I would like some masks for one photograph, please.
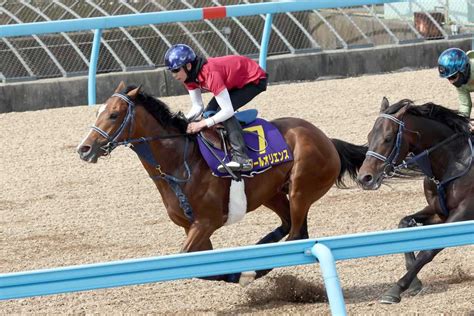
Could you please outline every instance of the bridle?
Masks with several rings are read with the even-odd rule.
[[[124,131],[128,124],[129,126],[129,134],[131,133],[133,126],[133,119],[135,115],[135,105],[133,101],[128,98],[125,94],[118,93],[114,93],[111,97],[118,97],[124,101],[128,104],[127,111],[124,119],[118,129],[111,135],[106,132],[97,126],[95,125],[91,126],[91,129],[95,131],[108,140],[108,142],[100,148],[105,152],[105,155],[109,155],[113,149],[120,145],[124,145],[130,143],[130,140],[123,142],[117,142],[117,140],[121,135]]]
[[[396,165],[396,161],[399,155],[402,143],[402,139],[405,128],[405,123],[397,118],[393,116],[388,114],[383,113],[378,116],[382,118],[388,119],[394,122],[398,125],[398,130],[395,143],[390,153],[387,157],[383,155],[373,151],[367,151],[366,156],[369,157],[373,157],[384,162],[383,173],[384,177],[393,177],[396,172],[401,169],[403,164],[399,165]]]
[[[131,139],[127,139],[119,142],[117,140],[122,134],[125,130],[128,124],[129,126],[129,136],[133,129],[133,125],[134,121],[136,104],[126,95],[119,93],[115,93],[110,97],[118,97],[124,101],[128,104],[127,112],[124,119],[118,129],[111,135],[95,125],[91,126],[91,129],[95,131],[108,140],[108,142],[100,148],[105,151],[105,155],[108,155],[114,149],[119,146],[147,142],[156,140],[161,139],[166,139],[189,136],[185,133],[173,134],[161,135],[149,137],[143,137]]]
[[[143,137],[132,139],[128,139],[118,142],[117,140],[122,134],[129,124],[129,135],[132,134],[136,105],[127,95],[119,93],[114,93],[111,97],[118,97],[128,104],[127,112],[124,119],[118,129],[111,135],[95,125],[90,128],[95,131],[108,140],[108,142],[100,148],[105,152],[105,155],[109,155],[112,150],[121,145],[129,145],[136,152],[138,156],[152,166],[158,171],[158,175],[149,175],[153,180],[157,179],[161,179],[166,181],[174,192],[187,219],[191,222],[194,220],[193,210],[186,196],[179,184],[188,182],[191,178],[191,170],[187,160],[187,155],[189,147],[189,139],[188,135],[184,133],[178,134],[170,134],[147,137]],[[177,137],[185,137],[184,154],[184,166],[186,174],[184,178],[179,178],[162,171],[160,166],[154,157],[149,145],[149,142],[160,139],[176,138]]]
[[[126,146],[131,145],[132,149],[142,158],[144,159],[156,169],[159,173],[158,177],[163,178],[169,178],[174,181],[182,183],[186,182],[190,179],[191,171],[186,159],[189,146],[189,139],[186,133],[160,135],[148,137],[132,138],[126,139],[122,141],[117,141],[129,125],[129,135],[132,134],[136,105],[127,95],[120,93],[115,93],[110,97],[117,97],[128,103],[127,112],[119,128],[111,135],[102,129],[95,125],[91,126],[91,129],[95,131],[105,138],[109,141],[104,145],[99,148],[105,152],[104,156],[108,155],[117,147],[122,145]],[[184,151],[184,165],[187,175],[184,179],[180,179],[165,173],[161,170],[161,166],[157,163],[150,150],[148,142],[163,139],[177,138],[178,137],[186,137],[186,141]]]
[[[473,160],[473,148],[470,136],[466,139],[470,150],[469,162],[466,168],[457,174],[439,179],[434,176],[429,156],[431,153],[460,136],[463,134],[459,133],[455,133],[429,148],[415,155],[411,154],[410,158],[407,161],[403,160],[400,164],[396,165],[396,161],[399,155],[402,143],[402,138],[404,130],[416,133],[405,128],[404,122],[391,115],[385,114],[380,114],[380,117],[391,120],[398,125],[398,130],[396,142],[391,152],[388,157],[382,155],[373,151],[367,151],[366,156],[373,157],[384,162],[385,166],[384,165],[383,177],[392,177],[400,170],[407,168],[411,165],[416,164],[421,170],[425,176],[435,184],[439,199],[439,202],[442,213],[447,216],[449,215],[449,211],[446,200],[446,186],[452,181],[465,175],[470,169]]]

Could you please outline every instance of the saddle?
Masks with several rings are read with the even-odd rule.
[[[236,117],[241,123],[244,133],[244,139],[247,146],[247,153],[254,163],[254,169],[240,174],[245,177],[252,177],[256,174],[261,173],[276,165],[293,160],[292,154],[279,130],[269,122],[257,117],[258,110],[253,109],[235,113]],[[231,160],[229,143],[226,139],[226,132],[222,125],[218,124],[212,128],[206,129],[200,132],[197,137],[198,143],[201,153],[214,175],[220,177],[231,177],[226,173],[220,173],[216,167]],[[209,117],[209,113],[205,113],[203,117]]]
[[[222,123],[220,123],[208,128],[201,131],[201,137],[211,145],[215,148],[226,152],[230,150],[230,144],[227,138],[227,133]],[[239,112],[235,112],[235,116],[242,126],[248,125],[253,122],[257,119],[258,111],[255,109],[250,109]],[[210,117],[216,113],[216,111],[208,111],[203,113],[203,117],[206,118]]]

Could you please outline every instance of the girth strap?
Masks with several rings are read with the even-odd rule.
[[[164,179],[169,185],[175,194],[178,199],[180,207],[182,208],[187,219],[192,223],[194,220],[193,211],[191,206],[186,196],[182,190],[180,184],[169,177],[165,176]]]

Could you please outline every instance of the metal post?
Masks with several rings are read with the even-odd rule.
[[[332,315],[347,315],[345,307],[344,299],[337,272],[334,258],[331,251],[328,247],[321,243],[316,243],[311,249],[311,253],[317,258],[320,264],[325,284],[326,290]]]
[[[268,50],[268,46],[270,38],[272,27],[271,29],[272,23],[272,14],[266,14],[266,16],[262,38],[260,53],[259,58],[259,63],[261,67],[265,70],[266,70],[266,62]]]
[[[445,3],[445,9],[444,7],[445,11],[444,13],[445,15],[445,24],[449,26],[450,25],[449,8],[449,0],[446,0]]]
[[[91,52],[90,62],[88,84],[88,105],[91,106],[96,104],[96,77],[97,67],[100,49],[100,42],[102,31],[102,29],[94,29],[94,37]]]

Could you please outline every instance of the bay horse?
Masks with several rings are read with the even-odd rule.
[[[154,182],[161,196],[169,217],[173,223],[185,229],[186,238],[180,252],[192,252],[212,249],[210,237],[214,232],[225,224],[229,216],[229,207],[231,179],[219,178],[212,175],[199,150],[195,135],[186,134],[187,121],[181,112],[174,113],[161,101],[141,91],[140,87],[126,86],[122,81],[114,93],[99,109],[95,124],[77,149],[80,158],[87,162],[96,163],[99,157],[108,155],[118,145],[131,144],[132,150],[137,143],[145,142],[150,150],[145,153],[136,151],[144,167]],[[261,239],[258,243],[278,242],[288,234],[287,240],[308,238],[307,223],[307,216],[310,206],[324,195],[333,185],[344,186],[344,175],[348,174],[355,182],[357,171],[365,157],[367,147],[355,145],[336,139],[331,140],[319,129],[307,121],[296,118],[279,118],[271,122],[281,132],[293,155],[293,160],[273,167],[265,172],[244,180],[247,203],[243,213],[253,211],[262,204],[275,212],[281,220],[281,225]],[[240,274],[214,276],[207,279],[242,283]],[[258,278],[270,270],[258,271],[254,276]],[[192,209],[192,214],[187,214],[186,210]]]
[[[405,99],[391,105],[385,97],[380,110],[380,114],[368,136],[368,147],[367,156],[359,171],[358,180],[364,189],[377,190],[385,178],[390,177],[398,171],[413,165],[417,166],[425,176],[423,185],[427,204],[422,210],[402,218],[399,224],[400,228],[462,221],[474,219],[474,170],[471,166],[473,153],[469,123],[469,119],[450,109],[431,103],[416,106],[413,101]],[[389,304],[401,302],[401,293],[408,289],[410,294],[417,294],[423,287],[417,276],[418,272],[438,254],[442,249],[420,251],[416,257],[413,252],[405,254],[407,273],[381,297],[381,302]]]

